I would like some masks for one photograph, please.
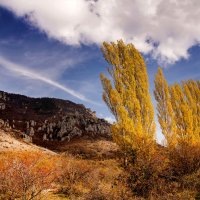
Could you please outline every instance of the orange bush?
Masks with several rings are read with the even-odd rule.
[[[40,196],[45,189],[49,189],[52,183],[57,176],[59,171],[58,164],[59,164],[58,160],[55,156],[44,154],[40,152],[25,151],[21,152],[11,152],[3,154],[4,153],[0,154],[0,199],[11,199],[20,198],[24,200],[30,200],[35,199]]]

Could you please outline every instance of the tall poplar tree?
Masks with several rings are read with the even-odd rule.
[[[103,99],[115,117],[117,122],[112,125],[112,130],[113,138],[120,147],[125,150],[130,149],[138,151],[150,151],[150,149],[153,149],[155,129],[154,112],[152,103],[149,91],[148,77],[146,68],[145,63],[141,55],[135,48],[132,44],[126,44],[121,40],[116,43],[110,43],[104,42],[102,46],[102,50],[105,60],[109,63],[108,72],[112,79],[109,79],[103,74],[100,75],[103,87]]]
[[[183,91],[185,95],[185,97],[189,107],[190,107],[192,113],[193,127],[193,135],[195,142],[194,140],[195,144],[198,140],[200,144],[200,89],[198,86],[198,81],[190,80],[186,81],[183,81],[182,83]]]
[[[183,145],[187,145],[186,144],[190,146],[195,144],[199,145],[200,143],[200,94],[199,81],[190,80],[184,81],[180,84],[176,83],[169,87],[167,82],[165,79],[161,68],[159,68],[154,81],[155,85],[155,89],[154,93],[157,104],[158,118],[162,131],[165,136],[167,140],[167,144],[177,146]]]
[[[192,111],[186,100],[185,96],[181,87],[178,83],[176,83],[170,87],[171,99],[173,109],[175,116],[175,120],[178,131],[177,132],[177,137],[179,141],[178,143],[181,144],[190,144],[193,140],[193,120]]]
[[[157,102],[158,120],[160,124],[162,131],[162,132],[166,139],[167,145],[168,146],[175,145],[176,141],[176,127],[174,117],[174,113],[172,107],[171,100],[168,83],[167,82],[164,76],[161,68],[159,66],[157,74],[156,73],[154,82],[155,86],[154,95]]]

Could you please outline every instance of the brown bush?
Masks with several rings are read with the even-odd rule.
[[[152,155],[148,161],[142,154],[134,155],[133,156],[134,159],[129,158],[129,164],[124,168],[127,175],[127,179],[128,185],[131,189],[133,193],[133,196],[139,196],[150,199],[161,199],[165,200],[172,199],[193,199],[200,194],[200,182],[199,167],[200,151],[196,148],[188,147],[186,152],[176,150],[170,151],[166,148],[162,147],[157,149],[153,156]]]
[[[169,153],[170,164],[172,169],[176,176],[183,176],[187,174],[195,173],[200,167],[200,146],[196,145],[180,144],[182,145],[174,149],[171,149]]]
[[[59,179],[60,188],[59,193],[65,194],[65,197],[68,197],[70,199],[86,199],[88,200],[93,199],[97,200],[99,199],[112,200],[130,199],[130,192],[128,188],[124,185],[125,181],[119,180],[118,176],[119,177],[122,172],[115,160],[96,161],[92,160],[86,160],[67,155],[63,157],[62,169],[62,173]]]
[[[58,174],[57,158],[55,156],[51,156],[44,154],[40,152],[26,151],[22,151],[18,152],[9,152],[0,154],[0,199],[12,199],[19,198],[25,200],[30,200],[39,198],[44,190],[51,188],[53,182],[56,178]]]
[[[153,190],[159,190],[160,186],[165,184],[166,180],[162,177],[165,177],[169,162],[166,156],[161,150],[158,150],[154,152],[150,158],[149,156],[146,160],[144,155],[143,157],[143,154],[131,155],[128,156],[134,156],[134,159],[131,160],[129,157],[129,162],[127,166],[125,166],[125,170],[127,174],[127,180],[128,184],[132,191],[135,195],[145,197],[149,197],[149,196]]]

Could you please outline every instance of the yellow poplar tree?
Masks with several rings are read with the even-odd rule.
[[[187,81],[183,81],[182,85],[183,89],[188,105],[190,108],[192,112],[193,128],[193,136],[196,143],[198,140],[200,144],[200,89],[198,86],[198,82],[200,81],[189,80]]]
[[[121,40],[116,43],[112,42],[110,43],[104,42],[102,46],[102,51],[105,59],[109,65],[108,70],[111,80],[109,79],[103,74],[100,75],[103,87],[103,99],[115,117],[117,122],[112,125],[112,132],[114,141],[124,150],[130,149],[142,152],[150,153],[150,149],[153,149],[155,129],[154,112],[152,103],[149,91],[148,77],[146,68],[145,63],[141,55],[135,48],[132,44],[126,44]]]
[[[178,172],[183,174],[193,172],[199,169],[200,165],[200,133],[199,131],[200,127],[198,123],[199,117],[199,103],[200,93],[198,89],[197,82],[190,80],[191,81],[186,81],[181,84],[182,85],[175,83],[170,89],[172,105],[175,116],[175,120],[177,128],[176,136],[177,138],[177,142],[176,151],[172,155],[175,160],[177,167]]]
[[[155,82],[155,89],[154,93],[157,103],[158,119],[164,135],[167,141],[167,145],[172,146],[188,145],[195,145],[200,142],[200,92],[199,81],[190,80],[181,82],[183,83],[181,84],[176,83],[169,87],[167,82],[164,76],[161,68],[158,68],[158,72],[155,76],[154,84]]]
[[[162,131],[162,132],[166,139],[167,145],[167,146],[171,146],[176,144],[176,127],[174,119],[174,115],[172,107],[171,100],[168,83],[167,82],[164,76],[161,68],[159,66],[157,74],[156,73],[154,82],[155,86],[154,95],[157,102],[158,120],[160,124]]]
[[[171,95],[171,100],[173,109],[175,116],[175,120],[177,128],[177,135],[178,143],[181,144],[189,144],[193,142],[194,141],[193,132],[193,118],[192,111],[189,105],[188,104],[182,89],[180,85],[177,83],[173,84],[170,89]]]
[[[193,172],[199,169],[200,163],[200,82],[192,80],[184,81],[180,84],[176,83],[169,87],[165,79],[161,68],[159,68],[154,81],[155,85],[155,89],[154,93],[157,104],[158,119],[164,135],[167,141],[167,144],[171,161],[174,168],[177,173],[184,174],[189,172]]]

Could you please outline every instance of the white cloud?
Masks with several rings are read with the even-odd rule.
[[[34,80],[38,80],[45,83],[57,88],[64,91],[65,92],[73,96],[74,97],[83,101],[97,105],[99,105],[95,102],[92,102],[94,101],[88,99],[83,95],[75,91],[70,88],[63,85],[42,75],[37,72],[30,70],[25,67],[14,63],[2,57],[0,57],[0,66],[14,73],[15,73],[15,75],[21,76]]]
[[[77,45],[81,43],[88,44],[94,43],[99,44],[103,41],[107,41],[116,40],[121,38],[128,42],[133,42],[138,49],[144,53],[151,53],[156,58],[169,62],[173,62],[177,61],[181,58],[188,58],[188,49],[194,45],[200,42],[200,0],[141,0],[100,0],[96,1],[92,0],[36,0],[32,1],[22,0],[0,0],[0,5],[5,7],[15,12],[17,16],[25,16],[27,20],[44,32],[50,37],[56,38],[66,44]]]
[[[104,119],[110,123],[112,124],[117,121],[112,117],[105,117]]]

